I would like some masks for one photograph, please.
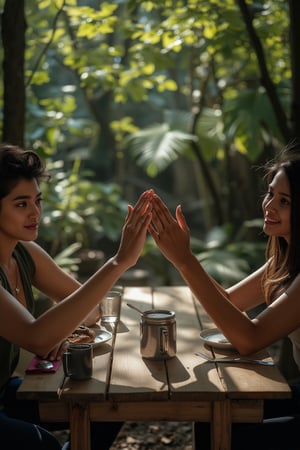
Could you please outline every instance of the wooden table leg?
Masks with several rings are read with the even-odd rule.
[[[71,446],[72,450],[90,450],[90,430],[89,409],[87,403],[75,403],[70,405],[70,426],[71,442]]]
[[[229,400],[225,400],[218,402],[214,402],[213,407],[211,426],[211,450],[231,450],[231,409]]]

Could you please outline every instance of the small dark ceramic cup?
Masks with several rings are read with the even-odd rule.
[[[93,349],[92,344],[84,343],[86,344],[73,344],[69,345],[68,351],[63,354],[63,366],[65,375],[75,380],[84,380],[88,379],[92,377],[93,367]]]

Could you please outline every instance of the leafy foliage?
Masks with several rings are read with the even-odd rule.
[[[92,0],[26,0],[25,7],[28,25],[26,36],[26,143],[45,157],[53,159],[55,172],[52,195],[45,187],[45,216],[42,228],[43,237],[55,253],[74,240],[86,244],[104,234],[115,240],[120,228],[120,216],[124,212],[121,196],[122,189],[130,183],[139,186],[148,184],[147,176],[152,177],[151,184],[160,183],[160,174],[176,178],[172,184],[179,189],[181,179],[192,178],[192,171],[176,171],[176,160],[183,157],[194,161],[193,168],[197,174],[196,187],[185,196],[187,202],[196,195],[213,217],[221,217],[215,223],[233,223],[235,232],[246,218],[256,217],[257,209],[252,207],[255,200],[247,200],[247,191],[256,194],[257,179],[250,185],[249,165],[273,155],[285,142],[282,123],[289,120],[292,97],[291,84],[292,68],[289,41],[289,6],[286,0],[255,1],[215,0],[144,0],[113,0],[109,2]],[[242,261],[247,252],[228,245],[235,240],[233,232],[220,247],[216,263],[230,251],[242,256],[239,262],[240,271],[245,272]],[[200,251],[205,265],[213,260],[218,250],[204,247]],[[249,25],[253,25],[256,41],[262,46],[259,53],[249,32]],[[238,5],[245,3],[249,13],[247,24]],[[77,157],[85,161],[85,166],[94,171],[87,173],[77,164]],[[282,121],[278,120],[278,105],[282,107]],[[207,235],[211,225],[209,221],[203,228]],[[74,162],[72,169],[67,168],[70,161]],[[270,85],[274,91],[270,99]],[[98,183],[99,178],[109,183]]]
[[[62,88],[74,85],[73,116],[84,111],[89,116],[88,108],[81,109],[82,103],[77,96],[80,88],[88,102],[97,96],[101,104],[104,93],[110,93],[114,104],[137,102],[157,103],[156,90],[161,96],[163,109],[168,108],[171,92],[184,106],[183,111],[191,108],[196,91],[205,97],[205,107],[222,109],[223,131],[228,141],[254,161],[273,135],[280,137],[271,106],[261,85],[258,63],[239,11],[235,1],[162,1],[158,3],[150,1],[116,1],[99,3],[91,1],[60,0],[56,2],[44,1],[39,3],[36,11],[36,2],[29,1],[26,6],[29,22],[27,54],[27,73],[31,80],[31,87],[53,85],[55,73],[60,66],[59,84]],[[254,18],[254,24],[258,36],[261,40],[269,69],[284,105],[284,98],[288,93],[291,69],[289,63],[287,2],[279,0],[268,2],[257,2],[249,6]],[[63,111],[67,98],[55,106],[55,99],[52,95],[47,97],[47,110],[52,102],[52,111]],[[68,134],[60,133],[60,143],[69,138]],[[62,99],[58,89],[55,98]],[[46,106],[45,97],[39,106]],[[166,164],[162,164],[159,169],[164,170]],[[38,53],[40,64],[36,67]],[[135,117],[137,126],[140,118]]]
[[[128,137],[127,141],[129,146],[134,154],[136,158],[137,163],[145,168],[149,176],[155,177],[159,170],[164,170],[172,161],[176,160],[178,155],[184,154],[190,141],[198,139],[195,136],[178,130],[170,130],[166,124],[154,126],[135,133]]]
[[[85,173],[86,179],[79,170],[80,166],[77,160],[71,170],[66,169],[62,161],[58,161],[53,166],[51,182],[43,186],[44,211],[40,228],[40,238],[49,249],[50,254],[55,255],[75,242],[86,247],[97,248],[97,243],[100,238],[105,236],[114,241],[118,240],[128,206],[122,201],[119,186],[109,183],[105,184],[92,181],[88,178],[89,173]]]

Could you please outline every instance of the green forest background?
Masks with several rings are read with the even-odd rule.
[[[1,140],[35,150],[46,160],[53,177],[50,184],[43,186],[44,214],[38,241],[68,270],[78,272],[80,264],[79,251],[85,249],[100,250],[106,259],[116,250],[128,203],[134,203],[143,189],[154,188],[172,210],[180,202],[191,230],[193,249],[207,270],[225,286],[236,282],[263,262],[266,239],[262,233],[261,198],[265,188],[262,181],[262,164],[276,156],[287,143],[298,141],[300,132],[300,54],[300,2],[296,0],[247,1],[243,0],[165,0],[155,1],[117,0],[106,2],[97,0],[0,0],[1,20],[1,81],[0,92],[1,114]],[[149,237],[138,267],[145,269],[161,284],[170,284],[178,281],[169,263],[162,258]]]

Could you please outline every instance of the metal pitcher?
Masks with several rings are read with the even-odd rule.
[[[176,325],[175,312],[167,310],[153,309],[152,310],[144,311],[141,316],[140,329],[140,348],[141,356],[144,358],[156,360],[162,360],[171,358],[176,355]]]

